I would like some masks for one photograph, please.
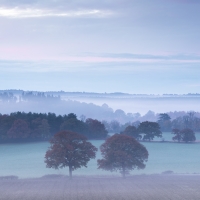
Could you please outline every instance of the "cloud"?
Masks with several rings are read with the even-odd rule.
[[[165,56],[157,55],[147,55],[127,54],[129,56],[125,56],[126,54],[106,54],[106,56],[100,55],[86,56],[69,56],[57,58],[53,58],[44,60],[32,60],[27,61],[23,60],[11,60],[13,61],[5,60],[0,60],[0,68],[1,72],[37,72],[41,73],[52,72],[67,72],[71,71],[79,73],[85,71],[99,71],[104,72],[115,71],[132,72],[136,72],[167,71],[191,71],[191,70],[199,73],[200,67],[199,69],[200,61],[200,56],[196,55],[191,56],[186,59],[182,55],[182,59],[180,55],[169,55]]]
[[[181,56],[177,55],[166,56],[152,55],[127,54],[106,54],[106,56],[103,54],[97,54],[93,55],[88,54],[88,55],[71,55],[65,56],[51,56],[51,58],[46,57],[46,58],[42,56],[37,58],[37,56],[35,57],[29,57],[29,62],[37,63],[38,62],[44,62],[43,64],[47,63],[51,65],[51,62],[56,63],[63,63],[69,65],[73,64],[81,66],[90,65],[97,65],[102,64],[102,67],[104,64],[113,65],[132,65],[139,64],[150,65],[154,64],[159,65],[171,65],[176,64],[174,65],[185,64],[200,64],[200,56],[186,57]],[[24,60],[22,56],[20,59],[20,55],[12,59],[14,60],[15,58],[17,62],[24,62]]]
[[[95,9],[91,10],[84,10],[68,11],[62,12],[54,10],[46,9],[27,8],[21,9],[23,8],[14,7],[16,8],[0,8],[0,17],[15,18],[30,18],[49,17],[72,17],[70,18],[78,17],[76,18],[83,17],[105,17],[109,16],[113,14],[114,13],[108,10],[99,10]]]
[[[107,62],[105,61],[116,62],[126,62],[145,63],[184,63],[200,63],[200,55],[194,54],[165,54],[161,55],[157,54],[158,55],[148,54],[141,54],[121,53],[117,54],[111,53],[105,53],[101,54],[90,54],[90,56],[86,54],[85,55],[86,59],[88,56],[88,61],[90,57],[96,58],[96,61]]]

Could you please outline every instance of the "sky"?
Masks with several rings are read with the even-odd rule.
[[[200,10],[200,0],[100,0],[42,0],[0,0],[0,89],[16,89],[46,91],[58,91],[101,92],[120,92],[136,94],[175,94],[200,93]]]

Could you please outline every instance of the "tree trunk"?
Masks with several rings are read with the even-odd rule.
[[[73,167],[69,166],[69,175],[70,181],[72,178],[72,168]]]

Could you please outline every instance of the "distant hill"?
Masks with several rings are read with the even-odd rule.
[[[62,115],[70,113],[75,113],[79,118],[82,114],[87,118],[91,118],[101,120],[105,120],[109,121],[116,120],[122,123],[128,122],[149,120],[150,121],[156,121],[158,118],[158,113],[169,113],[172,119],[178,116],[183,116],[186,112],[191,111],[200,112],[199,102],[200,98],[200,94],[185,94],[181,95],[175,94],[152,95],[144,94],[130,94],[117,92],[115,93],[103,93],[75,92],[53,91],[42,92],[34,91],[13,90],[0,90],[0,113],[4,114],[18,111],[25,112],[29,112],[46,113],[51,112]]]

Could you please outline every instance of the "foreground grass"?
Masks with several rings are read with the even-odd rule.
[[[61,200],[65,199],[70,200],[104,200],[108,199],[119,200],[167,200],[200,200],[200,176],[190,175],[142,175],[140,176],[132,176],[125,179],[117,177],[74,177],[71,182],[67,177],[47,177],[32,179],[0,180],[0,200]]]

